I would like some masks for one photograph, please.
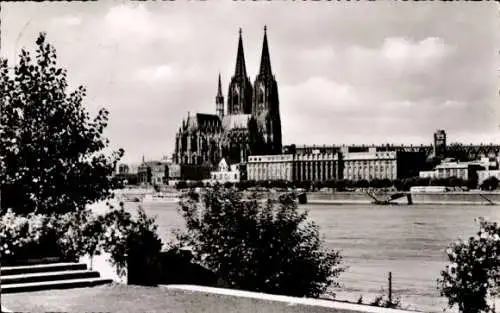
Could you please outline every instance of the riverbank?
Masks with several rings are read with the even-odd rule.
[[[419,192],[411,193],[412,204],[425,205],[500,205],[500,192],[496,191],[491,192],[485,191],[453,191],[449,192]],[[356,205],[369,205],[373,203],[374,199],[365,192],[355,191],[345,191],[341,192],[325,191],[318,191],[314,192],[307,192],[307,204]],[[156,193],[151,189],[139,188],[128,188],[116,192],[118,199],[125,202],[163,202],[177,202],[181,196],[182,192],[175,190],[157,193],[162,196],[152,196]],[[408,198],[405,196],[391,201],[391,204],[408,205]],[[387,192],[374,195],[382,200],[398,192]],[[270,188],[269,195],[277,195]],[[267,194],[265,191],[261,194]]]
[[[500,205],[500,192],[484,192],[469,191],[465,192],[441,192],[411,193],[412,204],[425,205]],[[372,204],[373,200],[367,193],[357,192],[307,192],[307,202],[308,204],[357,205],[367,205]],[[408,200],[405,195],[404,197],[391,201],[391,204],[408,205]],[[395,193],[395,192],[377,196],[382,199]]]

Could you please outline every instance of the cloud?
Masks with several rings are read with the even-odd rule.
[[[152,67],[138,70],[137,73],[137,78],[141,80],[147,81],[156,82],[168,79],[171,79],[175,77],[175,74],[173,69],[172,66],[168,65],[163,65],[156,67]]]
[[[412,75],[425,73],[430,69],[434,68],[449,55],[454,52],[454,47],[446,44],[443,39],[435,37],[428,37],[420,41],[416,41],[403,37],[386,37],[378,48],[368,48],[356,45],[347,49],[347,57],[351,59],[354,64],[358,64],[357,70],[362,66],[369,66],[364,69],[369,69],[384,72],[386,76],[390,75],[394,77],[399,77],[403,75]]]
[[[346,108],[352,108],[359,105],[359,98],[354,87],[348,84],[339,83],[328,79],[329,78],[315,76],[310,78],[304,82],[297,85],[285,86],[281,89],[282,101],[286,103],[291,107],[293,111],[301,112],[303,109],[313,113],[315,109],[321,110],[320,114]]]
[[[149,36],[153,36],[157,31],[153,22],[151,14],[142,4],[134,5],[130,5],[120,4],[109,9],[104,18],[105,25],[108,26],[110,31],[117,36],[123,36],[128,35],[131,40],[134,38],[134,35]]]
[[[325,46],[321,46],[311,49],[303,50],[300,55],[299,57],[303,59],[304,62],[311,62],[322,63],[327,62],[333,59],[336,55],[334,48],[330,45],[323,45]]]
[[[151,83],[159,83],[167,81],[173,81],[177,83],[184,83],[194,79],[202,75],[200,68],[194,65],[192,66],[183,67],[178,64],[162,64],[164,65],[153,66],[140,69],[136,71],[135,76],[138,80]]]
[[[77,26],[81,24],[82,22],[82,17],[73,15],[65,15],[67,16],[58,17],[53,20],[54,24],[58,26],[69,26],[67,27]]]
[[[451,47],[445,44],[443,38],[429,37],[418,42],[414,42],[402,37],[385,38],[381,51],[381,55],[396,66],[410,66],[413,68],[419,68],[428,67],[433,65],[441,60],[454,50]]]
[[[218,71],[222,73],[223,92],[226,97],[228,85],[235,66],[238,28],[242,27],[248,74],[254,80],[259,65],[264,23],[268,25],[268,36],[272,65],[278,83],[284,140],[288,143],[360,143],[401,141],[429,143],[434,129],[447,127],[450,137],[459,132],[465,142],[473,139],[476,134],[499,134],[498,83],[498,46],[500,35],[496,30],[497,11],[492,9],[493,3],[430,4],[423,6],[408,6],[378,1],[370,5],[331,5],[319,2],[314,5],[276,1],[263,5],[252,2],[213,1],[204,3],[185,1],[150,2],[102,1],[68,6],[57,3],[2,3],[2,54],[14,60],[21,47],[33,48],[37,32],[47,31],[49,40],[57,49],[60,64],[67,68],[70,80],[88,87],[87,107],[107,106],[111,113],[109,136],[112,143],[124,147],[129,155],[159,155],[171,152],[176,129],[187,111],[213,113]]]

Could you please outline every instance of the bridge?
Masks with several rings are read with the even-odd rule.
[[[348,148],[349,152],[366,152],[370,148],[376,148],[377,151],[391,151],[414,152],[423,152],[426,156],[430,156],[433,152],[433,145],[408,145],[400,144],[396,145],[392,144],[383,144],[379,145],[303,145],[294,147],[297,154],[306,154],[311,153],[314,151],[318,151],[321,153],[337,153],[343,148]],[[500,154],[500,145],[491,143],[487,144],[470,144],[466,145],[457,143],[453,143],[447,146],[447,152],[451,154],[460,153],[467,155],[469,159],[477,159],[481,156],[495,155],[495,156]]]

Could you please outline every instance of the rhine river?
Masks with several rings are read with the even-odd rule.
[[[448,244],[459,238],[467,238],[477,232],[478,226],[474,219],[481,216],[491,220],[500,220],[500,206],[426,205],[396,205],[392,206],[356,205],[311,205],[300,206],[309,210],[309,218],[318,224],[327,247],[340,250],[343,257],[343,265],[349,267],[339,278],[343,288],[335,290],[337,299],[355,301],[362,295],[366,303],[381,294],[383,289],[387,291],[387,274],[392,271],[394,296],[399,297],[403,306],[414,309],[430,312],[441,312],[446,306],[446,299],[439,297],[436,281],[447,261],[445,250]],[[146,212],[157,217],[159,235],[165,241],[171,238],[171,231],[183,227],[183,220],[177,211],[177,204],[144,204]],[[126,208],[134,208],[134,203],[127,203]]]

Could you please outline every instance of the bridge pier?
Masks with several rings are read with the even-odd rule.
[[[411,193],[407,193],[407,197],[408,205],[412,205],[413,204],[412,197]]]

